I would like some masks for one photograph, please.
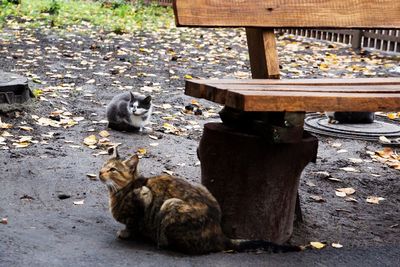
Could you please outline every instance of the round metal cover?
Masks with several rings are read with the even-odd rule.
[[[368,124],[332,124],[328,122],[328,118],[323,114],[312,113],[307,115],[305,122],[304,129],[310,132],[324,135],[343,138],[348,138],[362,140],[374,141],[378,141],[380,136],[384,136],[388,138],[400,138],[400,124],[399,122],[387,120],[383,117],[375,116],[375,122]]]

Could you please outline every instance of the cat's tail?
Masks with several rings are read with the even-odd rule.
[[[296,252],[304,250],[305,248],[301,246],[283,245],[279,245],[268,241],[262,240],[248,240],[232,239],[228,239],[226,243],[226,248],[227,250],[231,250],[236,252],[240,252],[263,251],[276,253],[283,252]]]

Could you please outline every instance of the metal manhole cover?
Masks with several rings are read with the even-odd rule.
[[[324,135],[343,138],[347,138],[363,140],[374,141],[378,141],[380,136],[384,136],[388,138],[400,138],[400,123],[393,121],[386,120],[384,117],[375,116],[375,122],[368,124],[332,124],[328,122],[328,118],[323,114],[313,113],[306,116],[304,129],[310,132]]]

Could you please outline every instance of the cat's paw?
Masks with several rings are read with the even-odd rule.
[[[145,135],[145,134],[149,134],[153,132],[153,129],[149,127],[142,127],[139,129],[139,133]]]
[[[117,237],[121,239],[129,239],[131,236],[131,234],[129,230],[125,229],[120,229],[122,230],[118,230],[117,233]]]

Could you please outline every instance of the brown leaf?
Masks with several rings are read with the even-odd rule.
[[[366,202],[368,203],[375,204],[379,204],[380,202],[381,201],[386,199],[382,197],[373,196],[369,196],[368,198],[367,196]]]
[[[316,202],[325,202],[325,198],[324,200],[321,196],[314,195],[311,195],[310,198]]]

